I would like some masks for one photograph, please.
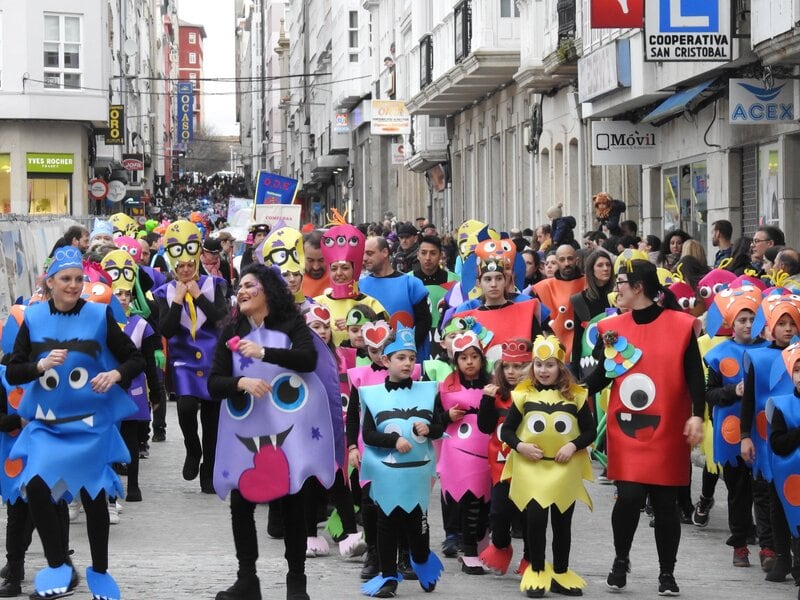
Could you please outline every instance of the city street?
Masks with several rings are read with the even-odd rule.
[[[157,600],[214,598],[216,592],[229,586],[235,578],[236,568],[227,504],[215,496],[201,494],[198,481],[186,482],[180,478],[184,450],[175,415],[175,403],[169,403],[167,441],[152,445],[150,458],[142,461],[141,482],[144,503],[125,505],[120,524],[111,527],[109,568],[119,583],[123,598]],[[727,536],[724,486],[720,483],[708,528],[702,529],[684,524],[676,576],[683,596],[703,599],[754,598],[794,598],[796,590],[789,581],[782,584],[764,582],[764,574],[758,566],[757,547],[751,547],[753,567],[746,569],[731,567],[732,550],[723,543]],[[615,487],[588,484],[596,508],[592,513],[581,503],[575,513],[571,566],[587,580],[586,597],[607,597],[605,578],[613,558],[609,516]],[[343,561],[332,543],[332,556],[307,560],[308,590],[311,598],[331,600],[360,597],[360,560]],[[469,576],[461,573],[456,559],[443,559],[446,569],[434,595],[439,598],[510,598],[521,597],[518,576]],[[656,597],[658,572],[653,535],[643,516],[631,557],[633,571],[629,577],[627,598]],[[264,599],[283,599],[285,567],[282,542],[266,536],[266,508],[258,509],[261,556],[258,565]],[[90,558],[85,529],[85,517],[82,513],[72,527],[72,546],[75,550],[74,561],[83,578],[75,597],[88,597],[83,575]],[[35,537],[26,566],[25,594],[32,592],[32,577],[45,564],[39,541]],[[439,499],[431,502],[432,546],[438,553],[442,537]],[[402,598],[427,598],[416,582],[403,582],[397,593]],[[513,540],[517,552],[511,565],[517,565],[522,540]],[[698,494],[700,470],[695,468],[694,497]]]

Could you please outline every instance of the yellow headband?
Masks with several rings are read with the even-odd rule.
[[[552,335],[546,337],[539,335],[535,340],[533,346],[533,357],[544,361],[550,358],[554,358],[563,364],[565,361],[565,352],[558,338]]]

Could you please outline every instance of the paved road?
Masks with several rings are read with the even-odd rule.
[[[143,503],[126,505],[119,525],[111,526],[110,569],[119,582],[124,598],[140,600],[213,599],[217,591],[228,587],[235,577],[236,567],[227,504],[215,496],[201,495],[198,482],[184,482],[180,476],[184,452],[175,415],[175,404],[169,405],[167,442],[152,445],[151,458],[142,462],[141,486],[144,498]],[[710,524],[705,530],[684,525],[676,577],[684,597],[708,599],[751,598],[791,598],[797,591],[788,581],[782,584],[766,583],[760,568],[738,569],[731,566],[732,550],[723,544],[727,536],[724,486],[720,483],[716,508],[712,510]],[[610,526],[610,514],[614,487],[589,484],[595,507],[592,513],[581,503],[575,512],[571,566],[588,581],[586,597],[608,598],[604,581],[613,557]],[[455,559],[445,559],[446,570],[434,596],[424,594],[415,582],[404,582],[399,589],[399,597],[425,599],[511,598],[520,597],[518,576],[463,576]],[[332,556],[308,560],[309,594],[315,600],[359,599],[359,561]],[[643,517],[632,554],[632,569],[625,598],[656,598],[658,570],[652,531]],[[284,586],[285,566],[282,542],[266,537],[266,508],[258,508],[261,557],[258,564],[264,600],[285,598]],[[75,564],[82,573],[90,559],[85,530],[85,519],[82,514],[71,530]],[[45,564],[38,538],[30,549],[24,592],[31,592],[31,576]],[[437,551],[443,538],[438,500],[431,503],[432,544]],[[75,597],[90,597],[83,581]],[[699,469],[695,469],[695,490],[699,489]],[[757,547],[751,547],[753,563],[757,563]],[[514,540],[515,549],[521,550],[520,540]],[[5,511],[0,518],[4,531]]]

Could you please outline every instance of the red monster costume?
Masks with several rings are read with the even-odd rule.
[[[494,334],[491,340],[484,348],[484,352],[488,360],[493,361],[500,358],[502,342],[516,338],[530,338],[533,320],[539,318],[540,312],[540,306],[537,300],[533,299],[522,302],[514,303],[499,309],[487,310],[473,309],[457,313],[453,317],[464,317],[471,316],[485,328]]]
[[[549,326],[565,347],[566,355],[571,357],[574,332],[574,311],[570,300],[571,296],[584,290],[586,286],[585,277],[582,276],[576,279],[568,281],[552,278],[546,279],[534,285],[533,289],[536,295],[543,304],[551,310]],[[500,339],[510,339],[501,337]]]

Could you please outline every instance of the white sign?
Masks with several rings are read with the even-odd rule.
[[[401,143],[392,143],[391,146],[391,156],[393,165],[400,165],[404,163],[406,159],[405,152],[405,144]]]
[[[729,84],[729,122],[733,125],[758,125],[794,122],[794,97],[792,81],[787,80],[775,80],[771,86],[767,87],[758,79],[730,79]]]
[[[603,46],[594,52],[578,60],[578,80],[579,102],[586,102],[624,87],[630,87],[631,79],[630,56],[630,40],[624,39]]]
[[[108,183],[108,190],[107,197],[110,201],[115,202],[119,202],[123,200],[126,194],[127,190],[126,185],[120,181],[114,180]]]
[[[272,229],[278,221],[283,220],[286,225],[299,230],[301,226],[301,205],[295,204],[263,204],[255,206],[254,223],[267,223]]]
[[[632,165],[655,164],[659,162],[659,147],[660,134],[658,129],[650,125],[634,124],[624,121],[593,121],[592,126],[592,165]]]
[[[731,61],[731,0],[648,0],[645,4],[645,61]]]
[[[373,135],[410,135],[411,131],[411,118],[404,101],[388,100],[371,100],[371,106],[372,118],[370,126],[370,133]]]

